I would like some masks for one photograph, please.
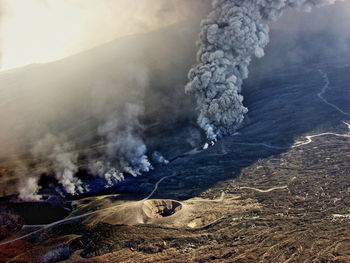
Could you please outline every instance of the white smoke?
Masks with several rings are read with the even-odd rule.
[[[319,7],[324,5],[333,4],[336,0],[213,0],[213,9],[206,19],[202,21],[200,35],[198,44],[199,48],[197,55],[198,64],[193,67],[188,74],[189,82],[186,86],[186,93],[193,95],[197,101],[197,108],[199,112],[198,124],[206,133],[208,139],[214,141],[223,136],[232,135],[241,125],[248,110],[243,104],[243,99],[241,92],[243,82],[248,76],[248,67],[253,57],[261,58],[264,54],[264,49],[269,41],[269,29],[268,22],[273,21],[282,15],[283,11],[289,8],[294,8],[309,11],[314,7]]]
[[[102,158],[98,159],[90,160],[88,169],[91,174],[106,179],[106,188],[124,180],[124,174],[129,174],[135,177],[149,171],[153,168],[147,155],[147,147],[141,136],[144,128],[139,121],[139,116],[144,112],[142,105],[126,103],[124,114],[120,115],[117,113],[102,125],[98,130],[99,135],[106,139],[105,154]],[[17,173],[22,180],[19,185],[19,198],[25,201],[37,201],[41,199],[41,195],[38,195],[40,174],[44,172],[48,174],[52,174],[58,182],[64,188],[65,192],[74,195],[83,193],[89,190],[76,175],[78,171],[78,154],[73,144],[66,142],[62,142],[62,139],[48,133],[42,140],[38,141],[31,151],[32,156],[42,163],[36,166],[38,170],[37,176],[27,176],[32,173],[31,169],[25,165],[21,165]],[[156,152],[152,157],[157,159],[153,162],[164,164],[168,164],[168,162],[160,153]]]
[[[92,94],[92,113],[99,124],[97,128],[96,134],[102,142],[104,149],[103,153],[96,156],[90,156],[88,165],[88,169],[91,174],[105,179],[107,188],[123,180],[125,175],[137,176],[152,169],[152,166],[147,155],[147,148],[142,136],[144,128],[140,120],[144,113],[144,93],[149,84],[147,68],[141,65],[129,64],[124,66],[119,81],[111,82],[97,81],[97,85]],[[48,134],[37,142],[31,150],[31,154],[38,164],[36,166],[36,180],[27,180],[20,187],[21,197],[28,196],[26,200],[35,198],[38,188],[38,182],[41,174],[53,175],[58,182],[64,189],[66,193],[73,195],[80,194],[89,190],[76,175],[79,169],[78,156],[79,150],[64,135],[56,136]],[[28,168],[24,177],[34,173]]]
[[[89,166],[89,171],[94,175],[105,178],[108,187],[124,179],[124,174],[129,174],[136,177],[142,173],[150,171],[152,167],[147,155],[147,147],[142,138],[144,128],[139,119],[143,116],[144,112],[143,98],[145,89],[149,84],[148,73],[146,69],[140,65],[126,65],[125,79],[131,78],[126,85],[133,84],[131,96],[123,97],[122,107],[118,107],[112,111],[98,129],[98,133],[105,141],[105,153],[103,157],[97,160],[91,160]],[[120,88],[116,83],[114,88],[111,93],[128,88],[119,83]],[[105,109],[107,106],[99,107]]]
[[[37,201],[41,199],[41,195],[37,194],[40,189],[38,184],[42,173],[46,173],[48,175],[52,175],[64,189],[66,193],[73,195],[82,193],[86,190],[83,185],[82,181],[75,176],[75,175],[78,170],[77,161],[78,163],[78,154],[74,151],[75,149],[74,145],[65,141],[65,138],[55,136],[51,134],[47,134],[33,146],[30,152],[32,158],[36,160],[39,164],[34,167],[30,167],[30,165],[24,163],[18,164],[17,172],[22,180],[19,184],[19,198],[25,201]]]
[[[24,176],[22,177],[21,177],[23,181],[20,182],[19,189],[19,197],[21,200],[28,201],[39,201],[41,198],[40,194],[39,196],[38,193],[39,189],[40,189],[38,185],[39,178],[37,177],[28,177]]]
[[[28,170],[17,178],[24,181],[19,187],[21,192],[30,191],[34,197],[39,190],[38,183],[41,175],[50,176],[56,179],[62,187],[55,188],[62,193],[79,194],[87,188],[76,173],[80,167],[79,175],[86,167],[94,175],[105,178],[108,186],[123,180],[126,174],[136,176],[152,169],[143,135],[142,117],[144,113],[144,90],[148,85],[148,70],[153,79],[157,78],[158,82],[148,89],[147,105],[152,104],[157,109],[168,103],[161,96],[160,86],[171,86],[183,73],[178,74],[175,78],[164,77],[158,73],[167,71],[172,63],[177,68],[187,69],[186,59],[181,58],[169,63],[168,58],[174,49],[165,48],[164,42],[175,43],[172,39],[188,39],[194,23],[198,23],[198,13],[202,4],[194,0],[145,0],[143,4],[136,1],[117,1],[112,4],[110,19],[102,21],[108,25],[112,22],[122,28],[124,33],[147,32],[189,18],[191,20],[146,35],[130,36],[60,62],[39,66],[38,70],[39,74],[33,74],[32,69],[36,72],[36,66],[27,67],[30,73],[24,73],[30,77],[22,83],[23,77],[14,77],[15,85],[2,84],[14,101],[21,101],[20,105],[14,104],[1,111],[1,120],[9,120],[2,127],[0,134],[4,156],[9,156],[7,144],[14,148],[10,150],[16,153],[18,149],[26,153],[24,162]],[[38,6],[27,3],[28,10],[22,18],[16,15],[17,24],[16,28],[6,28],[15,36],[22,37],[20,29],[23,22],[27,21],[27,14],[31,17],[36,17],[35,10]],[[112,39],[121,32],[108,30],[98,22],[102,19],[93,19],[82,28],[90,28],[86,33],[91,33],[91,26],[100,29],[98,33],[107,32]],[[45,7],[44,16],[37,20],[49,23],[40,23],[59,38],[59,43],[65,44],[64,39],[55,31],[66,32],[52,26]],[[81,10],[101,16],[99,0],[86,4],[79,0],[84,6]],[[185,45],[175,45],[180,47],[177,52],[181,51],[192,52],[192,41],[187,41]],[[70,42],[84,49],[91,47],[82,42],[69,38]],[[38,140],[46,133],[55,134],[55,138]],[[50,4],[50,14],[62,11],[55,9],[57,4]],[[123,17],[114,21],[116,9]],[[22,10],[20,1],[15,1],[16,10]],[[32,143],[36,144],[27,159],[27,153]],[[30,40],[38,41],[36,29],[35,35],[31,34]],[[27,177],[34,177],[36,181],[22,180]],[[148,109],[147,121],[154,111]],[[107,41],[98,34],[97,41]],[[44,54],[57,55],[45,49]],[[124,5],[132,13],[124,12]],[[127,29],[132,24],[137,30]],[[68,6],[75,4],[71,1],[66,1]],[[15,52],[16,57],[21,58],[25,57]],[[196,15],[191,13],[195,5]],[[28,43],[19,41],[11,40],[15,43]],[[105,146],[101,155],[102,142]],[[40,39],[44,36],[48,34],[40,34]],[[121,19],[128,23],[120,23]],[[65,139],[57,138],[64,135]],[[15,47],[7,42],[11,48]],[[57,40],[54,45],[57,48]],[[158,105],[155,104],[162,99]]]
[[[154,153],[153,151],[152,158],[153,162],[160,164],[166,165],[170,163],[169,162],[160,152],[156,151]]]
[[[116,114],[110,117],[109,120],[100,127],[98,133],[105,138],[106,142],[105,152],[107,160],[115,166],[111,169],[119,168],[121,173],[125,172],[135,176],[139,175],[143,172],[149,171],[152,167],[146,155],[147,151],[147,148],[140,135],[143,130],[143,127],[139,121],[139,116],[143,113],[144,109],[141,105],[127,103],[125,106],[125,110],[122,115]]]
[[[72,195],[79,194],[84,192],[84,187],[82,181],[74,176],[78,170],[77,162],[78,160],[78,154],[74,151],[75,147],[71,143],[65,142],[63,138],[60,138],[50,134],[47,134],[44,138],[37,142],[31,151],[33,157],[40,159],[43,163],[43,169],[53,169],[48,173],[53,173],[58,182],[62,185],[66,192]]]

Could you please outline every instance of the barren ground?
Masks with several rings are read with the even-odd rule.
[[[319,71],[321,66],[315,64],[313,70],[295,68],[274,77],[262,79],[259,84],[270,88],[269,93],[260,87],[250,89],[247,103],[251,110],[249,116],[250,123],[236,136],[224,139],[206,151],[176,159],[169,166],[157,168],[152,174],[128,181],[128,189],[124,184],[115,189],[118,194],[98,196],[72,201],[73,210],[69,216],[74,219],[50,225],[23,239],[0,245],[0,262],[54,262],[60,258],[64,262],[226,262],[350,262],[350,160],[349,137],[333,135],[349,133],[348,128],[342,121],[350,118],[324,102],[317,96],[327,84]],[[348,99],[349,65],[322,65],[330,84],[323,97],[346,112],[350,111]],[[26,227],[5,240],[41,229],[37,227]],[[306,144],[294,142],[307,142],[307,136],[321,133],[335,133],[311,138],[312,142]],[[155,188],[157,184],[157,189],[149,199],[145,199]],[[130,185],[135,185],[135,191],[130,190]]]

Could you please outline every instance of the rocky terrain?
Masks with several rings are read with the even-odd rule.
[[[195,262],[350,262],[350,168],[349,131],[350,65],[343,61],[324,60],[318,63],[292,65],[272,75],[268,74],[256,76],[245,88],[246,103],[250,111],[245,125],[235,136],[222,139],[218,143],[204,151],[200,149],[181,154],[167,155],[172,161],[169,165],[156,167],[152,172],[137,178],[129,177],[107,193],[89,196],[64,203],[56,202],[56,214],[63,220],[49,219],[45,222],[36,221],[27,222],[21,209],[14,210],[10,205],[7,218],[13,223],[0,245],[0,262]],[[70,211],[68,217],[60,212],[62,207]],[[40,208],[38,212],[45,214],[48,208]],[[165,130],[164,135],[172,133]],[[169,145],[176,142],[167,141]]]

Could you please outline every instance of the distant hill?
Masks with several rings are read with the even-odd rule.
[[[199,24],[191,22],[184,22],[151,33],[131,36],[118,39],[88,51],[52,63],[42,64],[36,64],[0,73],[0,118],[2,123],[0,127],[0,138],[1,144],[12,145],[16,142],[24,143],[32,140],[46,132],[56,132],[76,128],[97,114],[104,113],[100,109],[94,110],[95,107],[105,107],[97,104],[102,103],[100,98],[95,99],[94,94],[102,93],[102,86],[110,86],[106,89],[113,90],[125,77],[125,67],[135,67],[135,74],[138,66],[146,69],[149,75],[150,84],[145,93],[146,111],[151,114],[159,110],[163,105],[167,109],[174,110],[170,100],[183,95],[183,86],[186,81],[187,72],[195,58],[195,44]],[[121,103],[129,91],[125,91],[122,87],[116,87],[121,94],[115,97],[117,91],[112,91],[113,97],[105,99],[105,103]],[[8,154],[9,148],[2,149],[1,156]]]
[[[107,117],[110,112],[118,111],[118,106],[136,95],[144,100],[145,110],[144,122],[148,125],[163,123],[165,127],[183,117],[188,118],[188,108],[193,106],[188,97],[184,95],[184,88],[187,78],[187,73],[195,58],[196,48],[195,44],[198,33],[199,21],[187,21],[149,33],[130,36],[116,40],[82,53],[51,63],[30,65],[22,68],[6,71],[0,73],[0,145],[0,186],[7,194],[13,192],[17,180],[13,171],[27,158],[26,154],[37,141],[47,133],[64,134],[66,138],[76,144],[77,149],[89,147],[96,142],[97,127],[100,121]],[[137,75],[140,69],[147,71],[149,80],[145,90],[141,91],[133,85],[133,74]]]

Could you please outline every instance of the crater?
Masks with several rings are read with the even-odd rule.
[[[143,210],[146,215],[150,218],[159,218],[168,217],[176,213],[182,209],[182,204],[179,202],[172,200],[164,200],[157,199],[153,200],[146,200],[143,205]]]

